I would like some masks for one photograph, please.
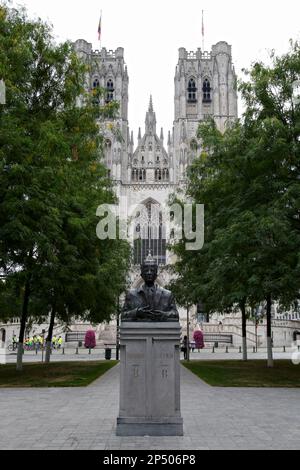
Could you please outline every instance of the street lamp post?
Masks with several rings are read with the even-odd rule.
[[[187,310],[187,360],[189,363],[190,359],[190,308],[188,305]]]
[[[119,361],[120,357],[120,298],[118,298],[117,316],[117,320],[116,345],[116,360]]]

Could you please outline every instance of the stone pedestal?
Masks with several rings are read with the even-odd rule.
[[[174,323],[122,323],[120,329],[121,351],[120,413],[117,423],[117,436],[183,436],[183,422],[180,409],[180,346],[181,330],[179,322]]]

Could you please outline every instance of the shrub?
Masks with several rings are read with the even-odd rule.
[[[204,340],[204,336],[202,332],[203,331],[195,331],[193,336],[195,343],[196,349],[203,349],[205,347]]]
[[[85,338],[85,344],[84,342],[85,348],[91,349],[94,349],[96,346],[96,336],[94,331],[92,330],[88,331],[87,332]]]

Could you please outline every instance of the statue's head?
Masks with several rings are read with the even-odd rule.
[[[155,282],[158,276],[158,265],[154,258],[153,258],[151,254],[148,254],[150,255],[146,258],[141,267],[141,275],[147,285],[153,285]]]

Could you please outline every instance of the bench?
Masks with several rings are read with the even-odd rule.
[[[71,333],[66,333],[65,338],[65,343],[71,343],[84,344],[86,335],[86,333],[78,332],[69,332]]]
[[[217,349],[219,346],[219,344],[228,344],[233,345],[233,335],[221,334],[204,334],[204,343],[213,343]]]

